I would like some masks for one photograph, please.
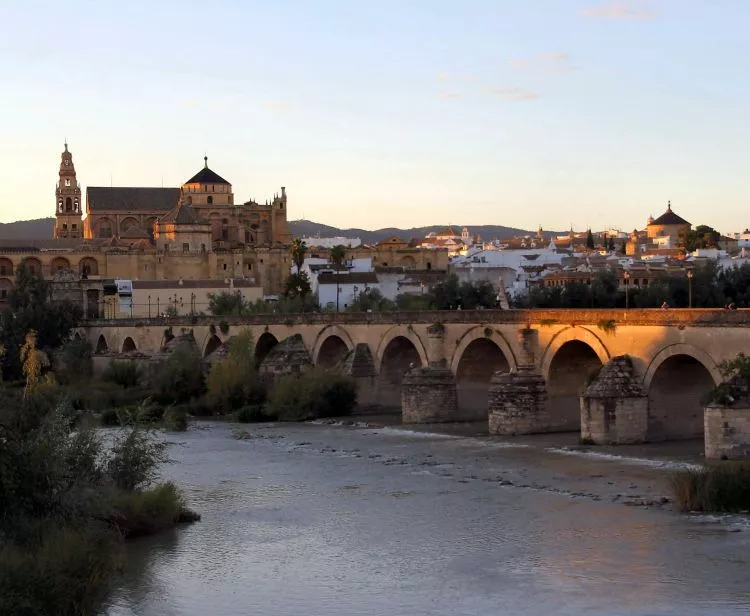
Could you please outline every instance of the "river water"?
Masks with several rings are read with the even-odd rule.
[[[750,529],[742,517],[685,517],[665,507],[624,506],[635,497],[659,497],[670,464],[587,455],[514,441],[420,433],[397,429],[317,424],[244,426],[252,438],[234,439],[232,425],[206,422],[178,435],[168,435],[173,463],[164,468],[164,477],[183,486],[191,506],[203,515],[202,522],[130,545],[127,565],[105,614],[109,616],[174,616],[297,615],[316,616],[399,615],[731,614],[750,613]]]

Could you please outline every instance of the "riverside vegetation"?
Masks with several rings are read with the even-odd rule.
[[[226,359],[207,370],[198,352],[178,344],[161,363],[144,372],[135,361],[113,360],[99,377],[94,379],[92,349],[86,340],[69,338],[81,314],[73,304],[52,301],[48,282],[21,269],[5,310],[0,313],[0,359],[3,379],[0,385],[0,614],[29,615],[85,615],[97,613],[106,597],[110,580],[121,564],[124,541],[199,519],[188,507],[177,485],[156,482],[159,467],[167,461],[166,444],[153,429],[186,430],[190,415],[225,415],[241,421],[298,420],[351,413],[356,403],[356,387],[351,379],[317,370],[281,378],[270,386],[257,371],[252,334],[248,330],[233,338]],[[93,429],[98,425],[127,427],[110,432]]]

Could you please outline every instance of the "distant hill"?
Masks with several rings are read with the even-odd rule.
[[[355,228],[349,229],[343,229],[306,220],[289,221],[290,232],[295,236],[314,237],[335,237],[360,238],[363,243],[370,244],[378,242],[395,235],[407,241],[412,238],[422,238],[431,232],[437,232],[445,229],[447,225],[439,225],[402,229],[393,227],[380,229],[374,231]],[[6,223],[0,223],[0,239],[49,239],[53,238],[54,218],[46,218]],[[466,225],[472,234],[479,234],[483,240],[491,240],[533,233],[526,230],[502,226],[490,225],[482,225],[476,226]],[[451,225],[459,234],[464,225]],[[550,236],[559,232],[545,232],[545,235]]]
[[[342,229],[305,220],[297,220],[288,222],[291,233],[295,236],[312,237],[335,237],[360,238],[364,244],[372,244],[396,235],[406,241],[412,238],[423,238],[431,232],[438,232],[444,229],[449,225],[435,225],[403,229],[393,227],[380,229],[373,231],[355,228],[347,229]],[[521,229],[495,225],[450,225],[459,233],[466,226],[472,235],[478,234],[486,241],[536,233]],[[548,237],[560,233],[551,231],[543,233]]]
[[[55,219],[51,217],[39,219],[12,222],[10,223],[0,223],[0,239],[52,239],[53,237]]]

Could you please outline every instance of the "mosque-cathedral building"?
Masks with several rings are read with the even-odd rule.
[[[285,188],[263,204],[250,200],[237,204],[230,183],[208,167],[205,156],[203,168],[178,188],[144,187],[111,187],[91,186],[87,188],[84,215],[81,189],[71,153],[66,142],[61,158],[56,194],[54,238],[48,240],[0,239],[0,302],[6,297],[19,266],[23,265],[47,278],[66,278],[82,286],[83,301],[91,315],[102,304],[103,280],[177,281],[189,287],[192,281],[216,280],[219,287],[228,281],[243,281],[239,286],[256,288],[256,297],[279,293],[290,268],[289,243],[291,239],[287,224],[287,196]]]

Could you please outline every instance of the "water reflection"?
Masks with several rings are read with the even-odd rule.
[[[166,468],[167,477],[186,487],[192,506],[203,514],[203,522],[131,547],[129,563],[108,611],[109,616],[276,614],[340,615],[375,614],[404,615],[427,614],[736,614],[750,606],[746,571],[747,533],[731,533],[679,516],[568,497],[542,490],[526,490],[498,485],[493,478],[499,469],[521,476],[527,472],[528,452],[516,453],[509,449],[487,454],[497,457],[479,459],[471,440],[438,439],[317,426],[286,426],[257,431],[257,438],[235,442],[226,426],[213,425],[210,430],[191,431],[172,453],[179,463]]]

